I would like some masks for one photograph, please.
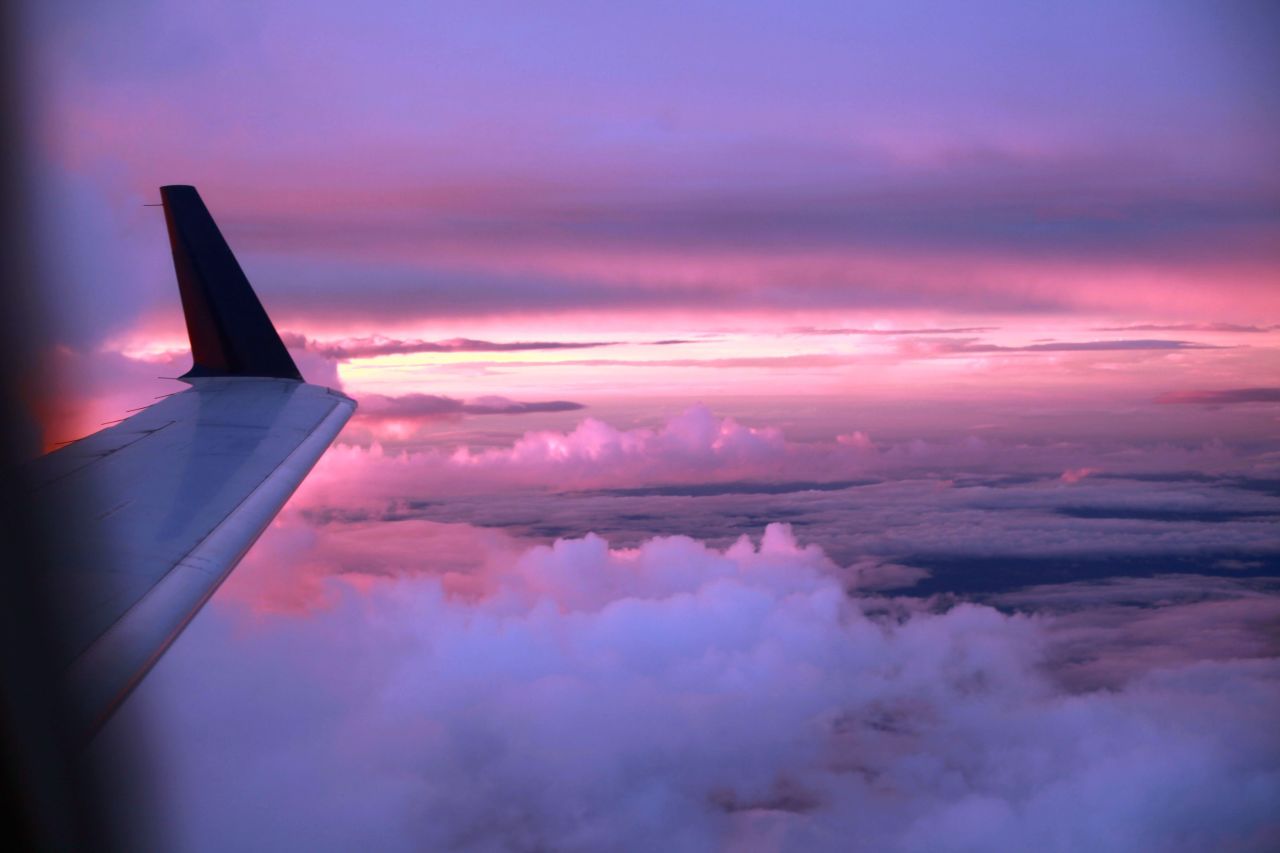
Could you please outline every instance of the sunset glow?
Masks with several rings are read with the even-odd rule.
[[[57,391],[39,402],[46,449],[89,433],[178,388],[190,354],[156,188],[197,185],[306,379],[356,397],[360,409],[284,511],[123,711],[124,723],[154,727],[169,849],[733,850],[1259,850],[1280,846],[1280,743],[1271,727],[1280,705],[1280,114],[1279,17],[1267,3],[757,2],[725,4],[305,3],[289,0],[204,7],[154,0],[121,15],[111,4],[41,4],[28,14],[33,174]]]

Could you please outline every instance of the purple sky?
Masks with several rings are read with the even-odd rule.
[[[154,732],[155,832],[167,849],[842,850],[852,837],[881,850],[1276,848],[1280,745],[1269,724],[1280,707],[1276,641],[1280,442],[1280,14],[1267,2],[330,3],[134,2],[32,4],[27,19],[32,172],[63,392],[42,404],[47,443],[76,437],[170,390],[188,355],[155,188],[182,182],[198,186],[310,380],[344,388],[362,408],[302,490],[127,706],[98,749],[128,749],[135,724]]]
[[[139,283],[116,301],[114,322],[127,327],[165,296],[162,263],[147,267],[141,256],[159,253],[151,216],[134,207],[164,181],[199,185],[250,264],[273,281],[284,316],[297,323],[424,322],[451,316],[665,311],[745,312],[963,311],[974,315],[1091,312],[1126,320],[1249,321],[1260,309],[1275,314],[1280,125],[1272,44],[1277,22],[1263,4],[1105,3],[943,5],[778,3],[644,5],[549,4],[533,14],[521,4],[262,4],[206,8],[162,2],[134,4],[130,15],[114,4],[49,5],[33,11],[33,86],[42,157],[53,172],[52,213],[61,224],[103,229],[97,243],[126,238]]]
[[[857,392],[870,402],[961,395],[971,402],[1037,394],[1081,402],[1253,387],[1276,370],[1280,312],[1280,115],[1271,43],[1280,25],[1263,4],[1132,3],[1036,5],[769,4],[577,5],[390,4],[373,7],[278,3],[206,7],[161,2],[33,8],[29,58],[40,208],[66,360],[105,350],[157,358],[183,348],[166,248],[152,203],[161,182],[198,184],[282,328],[315,341],[316,354],[350,351],[352,341],[419,341],[423,354],[451,339],[621,346],[516,359],[501,352],[351,359],[314,367],[355,393],[478,395],[604,403],[620,388],[651,398],[674,392],[690,401],[776,388],[820,398]],[[62,440],[142,401],[83,387],[95,405],[53,404],[51,440]],[[802,328],[890,330],[979,327],[947,336],[805,336]],[[642,344],[667,339],[692,341],[657,351]]]

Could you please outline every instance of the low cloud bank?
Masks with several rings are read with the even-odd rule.
[[[799,466],[825,467],[826,452],[819,448],[817,455],[788,443],[777,429],[747,427],[730,418],[720,419],[704,406],[695,406],[656,429],[619,429],[595,418],[585,418],[571,431],[528,431],[509,446],[475,449],[466,446],[391,453],[378,443],[363,447],[340,444],[331,449],[313,474],[311,492],[348,505],[355,496],[419,495],[425,488],[471,494],[525,488],[543,490],[671,481],[686,482],[703,478],[775,477]],[[566,411],[564,401],[540,405],[559,407],[542,411]]]
[[[952,607],[861,592],[858,573],[837,567],[816,547],[798,544],[788,526],[771,524],[758,545],[745,538],[721,551],[684,537],[656,537],[633,549],[612,549],[597,536],[523,549],[461,525],[424,527],[416,548],[335,554],[297,528],[276,527],[122,710],[120,731],[143,721],[158,737],[160,813],[172,808],[171,843],[180,849],[735,850],[1272,850],[1280,840],[1280,741],[1271,724],[1280,700],[1280,665],[1254,645],[1217,643],[1209,661],[1184,644],[1179,658],[1133,659],[1098,692],[1060,678],[1060,648],[1113,654],[1124,633],[1103,619],[1059,629],[1061,617],[1012,615],[969,603]],[[279,553],[328,560],[324,603],[285,614],[254,608],[253,579],[277,570]],[[1213,629],[1212,615],[1173,604],[1144,626],[1150,643],[1171,632]],[[1053,602],[1092,607],[1088,597],[1046,590]]]
[[[1156,402],[1166,404],[1229,405],[1251,403],[1280,403],[1280,387],[1249,388],[1214,390],[1192,390],[1168,392],[1157,397]]]
[[[375,440],[358,447],[350,443],[368,437],[356,426],[323,458],[311,480],[327,482],[340,501],[349,501],[355,493],[393,498],[435,490],[459,494],[509,494],[514,488],[553,491],[617,487],[632,488],[657,484],[796,481],[831,482],[872,476],[948,478],[967,472],[1047,476],[1071,486],[1100,476],[1194,471],[1205,476],[1228,472],[1253,476],[1276,476],[1276,461],[1214,439],[1191,444],[1105,442],[1023,441],[966,436],[947,442],[921,440],[879,441],[856,429],[827,442],[790,441],[778,428],[749,426],[729,417],[720,418],[704,405],[695,405],[654,428],[622,429],[595,418],[585,418],[569,431],[528,431],[505,447],[430,447],[394,452]],[[484,400],[466,402],[424,395],[409,395],[420,401],[456,408],[485,405]],[[565,411],[569,402],[519,403],[502,400],[503,404],[544,407],[536,411]],[[407,405],[408,398],[386,398],[389,412]],[[370,400],[368,417],[378,417],[380,401]]]

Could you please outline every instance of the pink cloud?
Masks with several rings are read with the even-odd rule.
[[[1206,656],[1196,643],[1110,671],[1107,691],[1055,682],[1059,656],[1109,655],[1123,625],[1010,615],[967,603],[938,612],[922,604],[849,593],[848,578],[817,548],[801,545],[785,525],[770,525],[761,538],[718,550],[684,537],[656,538],[623,550],[593,536],[515,551],[430,528],[410,529],[394,548],[378,547],[378,528],[334,561],[349,571],[311,579],[328,592],[324,608],[250,614],[238,607],[252,581],[238,581],[189,629],[141,687],[97,748],[144,718],[160,740],[158,809],[174,809],[171,830],[180,846],[302,845],[313,848],[370,844],[385,849],[511,846],[692,848],[722,847],[768,837],[782,849],[843,849],[852,833],[876,849],[1189,849],[1234,845],[1263,850],[1280,835],[1273,811],[1280,747],[1268,723],[1280,694],[1276,660],[1257,656],[1257,641],[1244,631]],[[1174,605],[1141,627],[1150,642],[1215,626],[1225,611]],[[260,558],[237,573],[269,575],[296,546],[273,527]],[[432,561],[438,545],[444,561],[480,583],[461,585]]]
[[[367,445],[339,443],[326,454],[298,495],[302,505],[313,507],[358,506],[380,508],[410,496],[534,493],[671,484],[796,481],[830,482],[870,476],[927,477],[960,472],[1055,474],[1063,483],[1078,483],[1102,470],[1118,475],[1190,470],[1208,473],[1261,473],[1263,463],[1252,455],[1215,439],[1184,446],[1156,441],[1102,443],[1037,438],[959,436],[943,440],[902,438],[874,442],[861,431],[838,432],[834,440],[790,441],[779,428],[745,425],[699,404],[655,427],[619,428],[597,418],[586,418],[567,431],[542,430],[523,433],[508,444],[474,447],[441,439],[432,445],[394,451],[376,441]],[[358,423],[347,435],[348,440],[368,439]]]
[[[743,427],[731,418],[718,419],[707,407],[698,404],[655,430],[639,429],[621,431],[593,418],[584,419],[572,432],[566,434],[550,432],[528,433],[511,447],[472,452],[463,448],[450,458],[456,466],[484,468],[508,466],[518,467],[553,465],[569,471],[575,469],[610,470],[617,479],[636,476],[655,465],[670,475],[696,476],[709,470],[756,471],[763,473],[778,469],[787,454],[786,442],[776,429]]]
[[[491,489],[527,488],[536,490],[586,488],[641,482],[721,480],[791,473],[798,461],[797,450],[775,429],[746,427],[729,418],[718,418],[705,407],[696,405],[657,428],[619,429],[594,418],[584,418],[570,432],[529,431],[508,446],[480,448],[428,449],[391,453],[377,443],[364,447],[338,444],[327,453],[303,489],[308,501],[339,506],[378,496],[401,495],[419,491],[417,484],[432,483],[432,488],[471,494]]]
[[[305,335],[284,332],[282,336],[288,346],[315,353],[326,358],[343,361],[359,358],[423,353],[498,352],[584,349],[611,346],[613,342],[562,342],[540,341],[497,342],[462,338],[455,338],[441,341],[401,340],[379,336],[321,341],[308,339]]]
[[[1156,403],[1173,404],[1230,405],[1253,403],[1280,403],[1280,388],[1270,387],[1256,387],[1235,389],[1175,391],[1164,393],[1156,398]]]

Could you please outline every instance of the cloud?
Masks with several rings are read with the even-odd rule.
[[[89,321],[66,332],[84,338],[96,322],[120,329],[173,296],[161,223],[138,203],[154,196],[157,174],[199,184],[272,310],[293,321],[407,323],[446,316],[669,312],[830,312],[842,308],[962,309],[974,317],[1049,312],[1152,316],[1174,304],[1191,314],[1237,320],[1275,310],[1275,125],[1265,26],[1149,2],[1122,13],[1087,8],[1047,22],[1003,2],[991,3],[987,29],[947,13],[931,24],[888,6],[871,21],[831,6],[782,35],[767,4],[728,18],[714,11],[685,14],[676,26],[662,13],[608,11],[597,17],[511,14],[498,24],[451,7],[448,26],[409,6],[370,14],[339,11],[281,30],[277,22],[306,18],[298,0],[273,0],[239,11],[193,11],[171,1],[140,5],[127,34],[107,15],[43,3],[30,45],[38,117],[51,259]],[[615,43],[619,32],[646,33],[627,51],[602,59],[589,45]],[[333,93],[322,105],[299,93],[311,90]],[[75,175],[76,187],[57,188],[58,175]],[[335,61],[317,67],[316,45]],[[715,64],[704,47],[718,40]]]
[[[835,441],[793,441],[775,427],[747,425],[697,404],[655,427],[620,428],[595,418],[585,418],[570,430],[531,430],[503,445],[457,446],[452,440],[395,452],[375,443],[360,447],[339,443],[322,460],[311,479],[332,488],[335,495],[377,494],[387,499],[415,495],[420,482],[446,484],[455,498],[473,495],[612,489],[634,490],[670,486],[764,491],[789,484],[852,484],[883,479],[926,481],[927,487],[1003,484],[1001,477],[1032,483],[1043,480],[1064,483],[1063,472],[1093,471],[1070,495],[1084,499],[1099,482],[1101,471],[1120,478],[1194,471],[1207,478],[1248,476],[1263,477],[1276,473],[1274,463],[1253,449],[1216,440],[1176,445],[1158,441],[1070,441],[967,435],[945,440],[910,438],[877,440],[860,431],[843,432]],[[424,407],[430,411],[455,410],[465,403],[421,394]],[[1131,483],[1134,499],[1155,500],[1162,495],[1148,484]],[[489,402],[490,410],[525,403]]]
[[[497,396],[482,397],[467,401],[445,396],[412,393],[403,395],[392,396],[373,394],[361,395],[356,417],[374,421],[428,419],[464,415],[524,414],[544,412],[564,412],[585,409],[583,404],[567,401],[520,402]]]
[[[1068,469],[1061,474],[1061,479],[1064,483],[1073,484],[1078,483],[1090,476],[1099,473],[1097,469],[1085,467],[1079,468]]]
[[[1111,617],[1059,627],[1054,615],[1012,615],[972,603],[940,608],[849,591],[852,578],[782,525],[772,525],[757,544],[744,539],[722,550],[682,537],[652,539],[633,549],[616,549],[594,536],[497,555],[473,543],[470,588],[442,580],[432,536],[388,552],[325,554],[348,573],[316,580],[329,593],[325,606],[284,614],[258,610],[234,588],[244,575],[276,572],[275,554],[313,555],[278,526],[159,664],[98,742],[108,755],[135,723],[156,735],[155,812],[173,814],[167,846],[180,849],[500,849],[845,850],[852,836],[869,849],[934,850],[1011,849],[1269,849],[1280,837],[1273,806],[1280,793],[1280,742],[1271,723],[1280,695],[1280,668],[1249,631],[1239,629],[1206,653],[1194,642],[1160,658],[1126,657],[1102,691],[1081,684],[1067,663],[1115,656],[1115,643],[1135,632]],[[1239,612],[1159,604],[1140,629],[1149,642],[1212,631]],[[359,570],[382,559],[399,568],[393,576]]]
[[[579,411],[587,407],[580,403],[561,400],[522,402],[499,396],[484,396],[467,400],[441,395],[411,393],[401,395],[359,394],[357,411],[342,433],[343,441],[360,445],[393,448],[410,447],[431,440],[432,428],[442,422],[455,422],[467,417],[501,415],[511,416]]]
[[[893,329],[867,328],[827,328],[805,327],[788,328],[788,333],[811,335],[857,335],[880,336],[955,334],[967,334],[993,331],[999,328],[990,326],[940,328],[915,328]]]
[[[999,348],[1015,351],[1040,352],[1106,351],[1192,349],[1216,349],[1221,347],[1212,345],[1180,340],[1139,339],[1131,340],[1072,342],[1054,342],[1028,345],[1017,347]]]
[[[370,524],[472,524],[537,543],[597,532],[628,548],[654,536],[688,535],[722,548],[742,531],[775,520],[789,521],[842,565],[909,566],[921,593],[988,593],[1057,580],[1165,573],[1261,575],[1280,567],[1272,527],[1280,514],[1275,463],[1265,452],[1212,441],[1184,446],[1111,440],[1075,443],[964,438],[956,441],[878,440],[852,431],[836,441],[791,441],[780,431],[720,418],[704,407],[695,407],[657,426],[622,429],[589,417],[570,430],[534,430],[503,444],[455,448],[451,443],[394,453],[381,444],[336,446],[323,458],[290,507],[337,544]]]
[[[794,355],[725,357],[717,358],[649,359],[558,359],[556,365],[562,367],[622,367],[648,369],[659,367],[721,369],[824,369],[844,366],[856,363],[861,360],[858,356],[820,353],[803,353]],[[503,368],[546,366],[541,362],[502,361]]]
[[[435,342],[416,340],[402,340],[379,337],[356,338],[336,341],[316,341],[297,333],[283,333],[282,338],[292,347],[298,347],[330,359],[341,361],[390,355],[425,353],[482,352],[500,352],[579,349],[613,346],[615,342],[498,342],[461,338]]]
[[[527,433],[510,447],[475,450],[461,448],[449,457],[450,466],[461,469],[515,474],[551,475],[547,482],[562,486],[604,481],[651,482],[673,477],[683,481],[712,472],[750,472],[763,476],[784,472],[790,449],[781,433],[775,429],[747,427],[730,418],[718,419],[707,407],[697,404],[656,429],[619,430],[599,420],[586,418],[569,433],[544,431]]]
[[[173,379],[189,369],[191,362],[188,353],[167,353],[155,359],[137,359],[107,350],[86,350],[58,344],[43,353],[57,381],[43,381],[33,388],[34,403],[41,423],[46,451],[57,445],[92,434],[129,416],[141,408],[154,404],[160,397],[183,390],[187,387]]]
[[[1110,352],[1221,349],[1221,346],[1180,340],[1150,339],[1137,339],[1102,341],[1056,341],[1016,346],[1000,345],[980,342],[975,339],[953,339],[949,340],[908,340],[899,344],[899,353],[907,357],[944,356],[953,354],[1039,352]]]
[[[966,330],[928,329],[876,334],[900,336],[906,338],[895,343],[892,357],[863,353],[799,353],[784,355],[744,356],[668,359],[616,359],[598,358],[557,360],[557,366],[565,367],[680,368],[770,370],[824,370],[854,365],[889,364],[905,359],[943,358],[956,355],[1029,353],[1153,352],[1225,349],[1225,346],[1178,340],[1146,339],[1103,341],[1056,341],[1013,346],[988,343],[975,339],[924,339],[912,337],[919,334],[937,334]],[[865,334],[866,330],[817,330],[800,334]],[[502,367],[542,367],[542,362],[502,361]]]
[[[352,476],[364,476],[369,497],[336,502],[321,491],[304,493],[297,509],[341,539],[343,526],[409,520],[480,525],[539,542],[596,531],[627,547],[656,535],[692,535],[721,547],[733,541],[742,528],[784,517],[842,564],[869,559],[929,570],[931,577],[921,585],[929,592],[992,591],[1065,578],[1181,572],[1267,574],[1280,568],[1273,529],[1280,512],[1277,498],[1238,490],[1229,482],[1155,484],[1118,479],[1090,480],[1070,487],[1051,475],[1020,483],[976,482],[969,487],[936,477],[854,482],[697,483],[566,493],[507,485],[468,495],[475,482],[454,486],[446,474],[408,467],[399,478],[384,480],[374,467],[364,475],[347,468]]]
[[[1280,402],[1280,388],[1265,387],[1217,390],[1195,390],[1167,392],[1155,398],[1155,402],[1163,404],[1185,404],[1230,405],[1252,403],[1273,403]]]
[[[1120,326],[1098,327],[1093,330],[1098,331],[1189,331],[1235,333],[1266,333],[1280,329],[1280,325],[1268,325],[1264,326],[1222,322],[1205,322],[1207,323],[1133,324]]]
[[[990,597],[991,604],[1054,614],[1050,664],[1061,682],[1077,690],[1118,688],[1139,673],[1172,666],[1189,659],[1226,661],[1244,658],[1274,658],[1280,655],[1280,638],[1273,629],[1280,621],[1280,593],[1273,577],[1249,581],[1183,574],[1139,578],[1117,577],[1094,583],[1071,583],[1035,586]]]

